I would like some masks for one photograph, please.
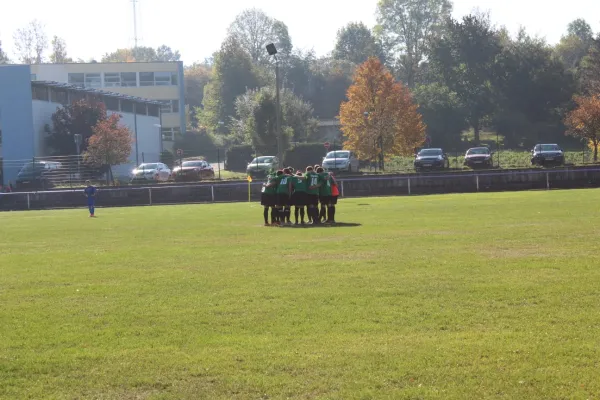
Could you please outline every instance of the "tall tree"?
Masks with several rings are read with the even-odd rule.
[[[221,122],[228,124],[231,117],[235,116],[235,101],[238,96],[243,94],[249,89],[254,89],[260,85],[252,61],[235,37],[228,37],[222,44],[220,51],[215,54],[211,81],[205,86],[203,102],[203,109],[198,111],[198,117],[201,126],[213,132],[217,131]],[[229,133],[227,129],[221,133]]]
[[[228,29],[228,34],[234,37],[240,45],[247,53],[254,63],[263,63],[268,62],[270,56],[266,53],[265,46],[270,43],[275,43],[278,51],[283,57],[290,55],[292,50],[292,45],[287,26],[282,22],[272,18],[261,10],[254,8],[245,10],[237,16]]]
[[[52,49],[52,53],[50,56],[50,61],[53,63],[69,63],[74,61],[67,56],[66,44],[64,40],[60,38],[55,35],[51,42]]]
[[[594,39],[586,57],[582,61],[580,71],[581,84],[585,93],[592,94],[596,94],[600,93],[600,34],[598,34],[598,38]]]
[[[191,127],[198,128],[197,109],[201,108],[204,96],[204,88],[209,81],[211,76],[212,70],[210,66],[204,63],[195,63],[184,68],[185,96],[185,102],[189,107]]]
[[[104,104],[100,103],[91,104],[83,100],[58,109],[51,117],[53,127],[47,126],[47,142],[52,151],[52,155],[61,156],[72,155],[76,153],[73,134],[82,134],[82,140],[81,151],[83,152],[87,149],[88,139],[92,136],[94,127],[99,121],[103,121],[107,119],[107,113]]]
[[[495,78],[494,71],[496,58],[501,51],[501,47],[498,34],[491,26],[489,19],[481,16],[467,15],[460,22],[452,19],[448,19],[441,34],[435,36],[431,43],[429,55],[430,66],[450,90],[457,94],[459,100],[466,107],[467,115],[467,120],[474,131],[475,142],[479,144],[482,121],[494,111],[494,89],[493,82]]]
[[[333,53],[334,59],[341,60],[345,60],[357,64],[362,64],[371,57],[378,57],[383,60],[383,54],[380,46],[371,32],[363,22],[357,23],[350,23],[338,31],[336,44]]]
[[[179,51],[173,51],[169,46],[163,45],[155,49],[151,47],[141,46],[132,48],[118,49],[111,53],[106,53],[102,58],[102,62],[161,62],[180,61],[180,55]]]
[[[2,49],[2,43],[0,40],[0,64],[6,64],[10,62],[10,61],[7,55]]]
[[[353,84],[348,91],[348,101],[342,104],[340,110],[340,120],[343,132],[347,139],[344,146],[355,151],[360,158],[371,159],[380,154],[385,157],[396,155],[409,155],[424,142],[426,128],[419,113],[408,88],[395,81],[392,75],[377,58],[371,58],[358,68],[355,75]]]
[[[429,38],[441,28],[445,19],[450,17],[452,9],[452,3],[448,0],[379,0],[377,7],[377,24],[376,31],[381,39],[390,62],[398,72],[398,76],[411,88],[416,84],[419,66],[426,53]]]
[[[37,20],[33,20],[26,26],[17,30],[14,35],[15,47],[19,56],[20,61],[25,64],[41,64],[44,59],[44,53],[48,46],[48,41],[45,33],[43,24]]]
[[[587,54],[593,41],[593,33],[590,25],[584,19],[577,19],[568,24],[567,30],[567,34],[563,36],[555,48],[556,54],[566,67],[576,73],[582,60]]]
[[[600,143],[600,95],[594,95],[586,97],[578,96],[574,98],[578,107],[566,115],[565,123],[568,129],[567,134],[587,140],[592,148],[594,153],[594,162],[598,161],[598,147]]]

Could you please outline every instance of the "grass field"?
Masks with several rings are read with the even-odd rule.
[[[257,205],[237,204],[99,209],[97,219],[88,219],[85,210],[0,213],[0,398],[121,399],[597,399],[600,392],[600,259],[597,242],[600,233],[599,190],[581,190],[341,200],[336,220],[357,226],[321,228],[262,228],[262,211]]]

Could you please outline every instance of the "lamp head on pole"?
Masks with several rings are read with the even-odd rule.
[[[278,53],[276,48],[274,44],[275,43],[271,43],[266,46],[266,49],[269,55],[272,56],[276,55]]]

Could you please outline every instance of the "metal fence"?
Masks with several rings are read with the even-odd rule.
[[[481,192],[491,191],[540,190],[596,187],[600,186],[600,168],[580,168],[573,168],[549,170],[511,171],[494,171],[474,173],[417,174],[412,175],[347,178],[339,180],[341,197],[396,196],[428,194]],[[146,206],[170,204],[260,201],[262,182],[242,183],[230,183],[175,185],[168,185],[141,187],[107,188],[99,191],[97,202],[99,207],[138,206]],[[56,190],[51,191],[0,193],[0,210],[22,210],[82,207],[85,203],[82,190]]]

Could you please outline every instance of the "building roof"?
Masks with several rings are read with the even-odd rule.
[[[31,81],[32,86],[54,88],[77,92],[94,94],[107,97],[111,97],[134,102],[141,103],[158,105],[162,105],[164,103],[157,101],[143,98],[139,97],[133,96],[91,88],[86,88],[78,86],[65,83],[61,83],[53,81]]]

